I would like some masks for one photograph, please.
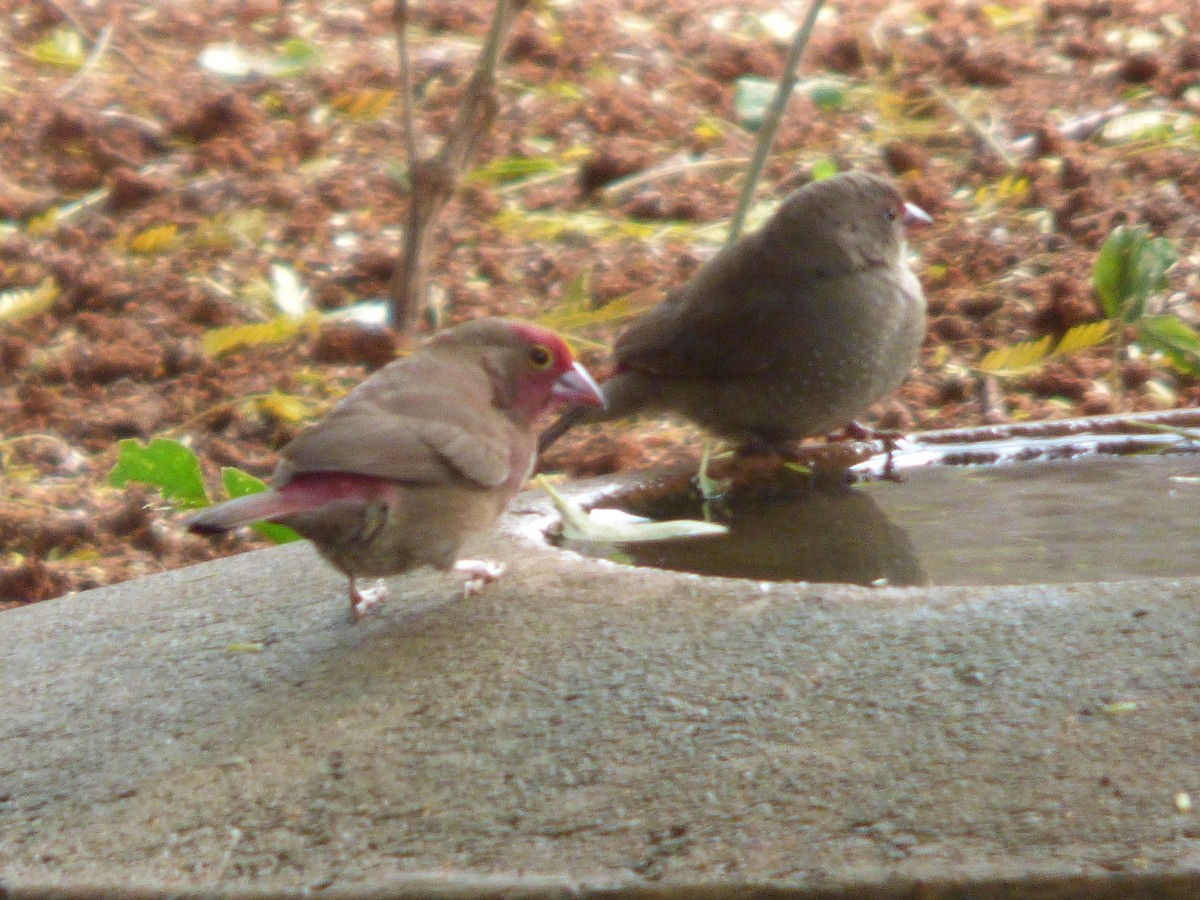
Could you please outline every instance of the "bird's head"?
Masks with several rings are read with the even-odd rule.
[[[892,264],[903,254],[905,246],[905,226],[933,221],[922,209],[906,201],[891,181],[867,172],[852,171],[806,185],[792,194],[776,216],[782,232],[805,249],[805,261],[814,267],[830,273]]]
[[[505,319],[482,319],[455,327],[435,337],[433,341],[452,342],[475,346],[481,354],[484,367],[492,378],[497,405],[513,412],[530,423],[544,412],[563,404],[603,405],[602,395],[597,384],[584,367],[576,361],[564,340],[555,332],[532,323]]]

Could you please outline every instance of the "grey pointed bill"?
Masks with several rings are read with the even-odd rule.
[[[571,370],[567,371],[556,380],[551,391],[551,397],[557,402],[579,404],[604,407],[605,403],[600,387],[583,366],[577,361]]]

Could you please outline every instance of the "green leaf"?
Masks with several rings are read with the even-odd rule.
[[[1108,318],[1116,318],[1123,313],[1123,302],[1128,292],[1126,277],[1131,246],[1134,234],[1122,226],[1118,226],[1108,236],[1097,257],[1093,270],[1093,285],[1102,308]]]
[[[157,437],[145,446],[133,438],[119,441],[118,459],[109,476],[109,483],[116,487],[123,487],[130,481],[149,484],[157,488],[164,497],[185,508],[203,507],[209,504],[198,461],[192,451],[177,441]]]
[[[800,82],[797,87],[801,90],[806,91],[816,107],[824,110],[841,108],[846,102],[846,94],[845,85],[840,81],[828,78],[816,78]]]
[[[1128,324],[1136,322],[1144,315],[1147,300],[1151,295],[1162,292],[1167,286],[1167,273],[1176,260],[1175,250],[1167,238],[1150,238],[1148,230],[1143,226],[1132,228],[1118,225],[1109,236],[1098,255],[1093,272],[1094,288],[1107,316]]]
[[[222,484],[231,499],[263,492],[268,489],[268,485],[260,479],[234,467],[223,467],[221,471]]]
[[[268,489],[268,485],[260,479],[232,467],[224,467],[221,473],[223,486],[230,498],[235,498],[261,492]],[[302,539],[301,535],[289,527],[270,522],[259,522],[251,526],[254,530],[275,543],[282,544]]]
[[[1175,315],[1161,315],[1143,318],[1138,324],[1138,342],[1146,349],[1160,351],[1172,367],[1183,373],[1192,377],[1200,377],[1200,335]]]
[[[493,160],[467,174],[467,181],[483,181],[495,183],[509,182],[533,176],[556,171],[562,168],[562,164],[555,159],[544,157],[509,156]]]
[[[824,180],[838,174],[839,170],[837,163],[829,159],[821,159],[814,163],[811,170],[811,177],[813,182]]]
[[[318,64],[321,60],[320,50],[313,44],[302,39],[293,37],[284,42],[275,57],[273,74],[283,77],[298,74],[309,68]]]

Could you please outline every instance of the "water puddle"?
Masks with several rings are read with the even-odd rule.
[[[844,474],[813,479],[776,466],[747,475],[743,464],[723,499],[707,503],[680,472],[602,498],[592,505],[619,508],[656,519],[709,517],[730,526],[728,535],[667,543],[614,545],[560,544],[583,553],[638,565],[749,579],[908,585],[1019,584],[1200,576],[1200,454],[1191,435],[1143,429],[1139,419],[1128,431],[1072,430],[1069,423],[1056,423],[1055,433],[1027,436],[984,430],[914,438],[892,461],[904,481],[873,480],[883,469],[883,457],[870,455],[848,471],[861,480],[851,485]]]

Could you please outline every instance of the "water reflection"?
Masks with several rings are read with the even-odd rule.
[[[615,555],[632,563],[700,573],[765,580],[793,580],[873,584],[989,584],[1119,580],[1200,574],[1200,555],[1195,551],[1200,510],[1200,484],[1189,480],[1200,472],[1196,455],[1182,455],[977,467],[943,466],[909,471],[904,483],[883,482],[845,486],[745,492],[713,508],[713,518],[731,526],[729,535],[673,543],[624,546]],[[643,492],[624,508],[656,518],[694,518],[702,515],[702,504],[693,489],[655,498]],[[582,552],[614,558],[613,547],[575,547]],[[602,505],[621,505],[608,499]]]

